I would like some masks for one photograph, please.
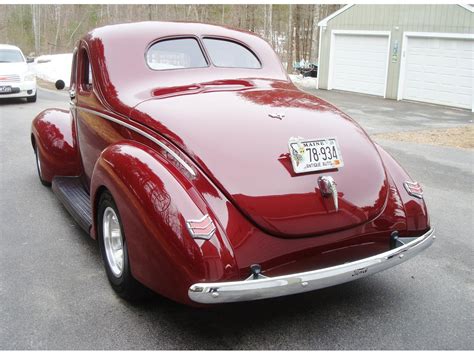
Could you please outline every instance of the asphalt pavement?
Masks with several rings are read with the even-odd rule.
[[[407,262],[381,273],[349,283],[308,293],[283,298],[220,306],[207,309],[195,309],[174,303],[158,296],[142,304],[130,304],[117,297],[109,286],[96,243],[81,230],[49,189],[41,185],[37,178],[33,152],[30,142],[30,125],[34,115],[48,107],[68,107],[67,94],[39,90],[37,103],[27,103],[20,100],[0,101],[0,184],[1,188],[0,225],[0,350],[23,349],[315,349],[474,349],[473,211],[473,151],[460,149],[389,141],[379,141],[409,172],[412,177],[423,184],[432,224],[437,230],[437,240],[429,249]],[[378,99],[366,107],[384,118],[384,107],[392,107],[397,102]],[[429,106],[429,110],[437,112],[437,117],[431,119],[434,127],[443,123],[446,108]],[[420,117],[426,116],[427,105],[403,102]],[[353,112],[355,118],[369,129],[375,119]],[[458,109],[459,125],[472,119],[472,114]],[[418,120],[404,117],[402,121],[416,126]],[[425,120],[420,120],[422,128],[432,127]],[[393,128],[398,126],[391,115],[388,119]],[[378,127],[384,128],[384,123],[377,121]],[[333,103],[339,99],[329,96]]]

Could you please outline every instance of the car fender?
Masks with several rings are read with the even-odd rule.
[[[141,143],[129,141],[120,141],[104,150],[95,165],[91,183],[91,200],[93,204],[93,215],[94,219],[92,236],[96,238],[97,222],[97,203],[104,188],[111,193],[118,207],[124,230],[132,273],[134,277],[148,287],[169,298],[189,304],[188,287],[199,280],[233,280],[238,276],[238,270],[232,249],[214,215],[193,185],[178,169],[155,150]],[[212,219],[216,227],[215,233],[209,240],[193,239],[186,226],[186,221],[199,219],[208,214]]]
[[[410,195],[408,193],[403,185],[404,181],[414,181],[409,175],[393,157],[378,144],[375,144],[381,157],[386,170],[391,177],[402,201],[406,217],[407,229],[407,233],[410,234],[414,232],[426,231],[429,227],[430,223],[426,205],[424,199],[417,198]]]
[[[37,146],[41,163],[42,173],[42,178],[50,183],[55,176],[77,176],[81,174],[81,165],[77,149],[75,129],[71,115],[69,110],[55,109],[47,109],[38,114],[32,122],[31,135],[31,140],[34,150]]]

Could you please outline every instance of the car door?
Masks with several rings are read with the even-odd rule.
[[[75,84],[71,85],[71,91],[72,101],[75,107],[77,133],[77,137],[79,145],[79,150],[83,168],[83,181],[86,188],[89,192],[90,183],[95,164],[101,153],[108,145],[121,138],[116,129],[112,123],[100,117],[98,113],[104,111],[102,105],[97,96],[97,92],[94,86],[94,79],[98,77],[93,73],[89,54],[86,47],[83,43],[78,49],[77,58],[76,80]]]

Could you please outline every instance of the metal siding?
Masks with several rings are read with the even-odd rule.
[[[445,11],[441,12],[440,10],[440,14],[441,18],[439,24],[437,24],[439,32],[445,32],[447,29],[447,25],[448,23],[446,13]]]
[[[445,30],[441,28],[441,24],[442,14],[440,11],[434,11],[435,15],[435,22],[433,23],[438,24],[438,27],[439,25],[441,31]]]
[[[397,99],[398,84],[402,51],[402,38],[404,32],[425,32],[472,33],[474,26],[474,14],[458,5],[354,5],[329,21],[326,30],[322,34],[319,75],[319,87],[327,90],[329,65],[331,30],[364,30],[391,31],[391,52],[396,39],[399,43],[398,61],[392,64],[390,51],[390,62],[389,60],[386,98]],[[398,26],[398,31],[394,28]]]
[[[446,27],[443,32],[456,32],[458,25],[458,23],[459,19],[457,19],[456,23],[449,22],[448,19],[452,16],[453,10],[452,12],[452,7],[448,7],[446,10],[446,19],[447,19],[446,23]]]

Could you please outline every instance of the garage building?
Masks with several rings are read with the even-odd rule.
[[[404,99],[464,108],[473,110],[474,54],[474,8],[468,5],[347,5],[320,22],[318,88],[328,90],[335,89],[380,96],[398,100]]]

